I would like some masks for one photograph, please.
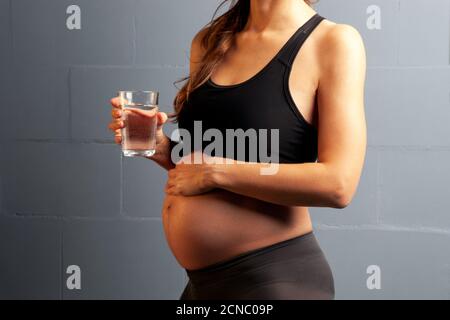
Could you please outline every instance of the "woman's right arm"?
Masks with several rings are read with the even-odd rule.
[[[156,135],[156,151],[154,155],[146,158],[154,161],[164,169],[169,170],[175,167],[171,157],[171,150],[177,143],[164,134],[162,128],[168,118],[166,113],[162,112],[159,112],[155,115],[158,117]],[[112,110],[111,114],[113,119],[109,125],[109,129],[115,132],[115,142],[119,145],[122,141],[121,130],[124,126],[124,122],[122,120],[122,113],[119,96],[111,99]],[[191,43],[190,66],[190,76],[192,76],[199,66],[204,53],[201,43],[201,40],[207,29],[203,29],[195,35]]]

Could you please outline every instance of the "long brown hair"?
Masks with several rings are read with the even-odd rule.
[[[174,84],[185,81],[187,81],[178,92],[173,102],[175,112],[168,115],[170,120],[175,124],[178,120],[178,116],[185,103],[188,99],[190,93],[205,82],[211,75],[215,66],[219,64],[229,49],[233,46],[235,39],[235,35],[245,27],[250,13],[250,0],[237,0],[235,4],[226,12],[217,18],[215,16],[222,6],[231,0],[223,0],[215,11],[211,20],[202,30],[207,30],[201,40],[201,45],[204,50],[204,54],[196,71],[189,76],[183,78],[175,82]],[[303,0],[310,6],[318,0]]]

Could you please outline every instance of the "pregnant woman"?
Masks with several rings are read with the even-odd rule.
[[[161,127],[169,118],[163,111],[156,114],[158,121],[156,154],[149,158],[169,171],[162,217],[166,238],[175,258],[186,270],[189,280],[180,299],[334,299],[334,280],[329,264],[315,237],[308,209],[309,206],[343,208],[349,204],[358,185],[365,157],[366,141],[366,127],[364,111],[365,49],[359,33],[350,25],[333,23],[315,12],[307,0],[240,0],[224,14],[213,20],[195,36],[192,42],[189,77],[175,98],[173,119],[178,121],[179,128],[189,132],[194,140],[194,126],[200,122],[203,130],[212,129],[223,134],[225,146],[227,130],[278,130],[277,140],[266,145],[277,157],[277,171],[270,174],[261,174],[269,164],[259,160],[246,161],[252,143],[241,145],[236,151],[246,151],[244,159],[228,154],[208,153],[203,149],[212,142],[201,143],[202,151],[192,147],[186,154],[180,154],[185,160],[199,154],[202,160],[197,163],[180,162],[172,157],[179,145],[164,134]],[[122,122],[119,100],[114,97],[110,129],[115,131],[115,142],[121,143],[120,129],[126,125]],[[266,140],[259,134],[259,146]],[[224,158],[231,161],[221,163]]]

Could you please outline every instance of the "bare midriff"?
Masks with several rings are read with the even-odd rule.
[[[189,270],[201,269],[215,263],[228,260],[242,253],[263,247],[307,233],[313,229],[307,207],[292,207],[279,205],[237,194],[221,189],[216,189],[210,192],[194,196],[180,196],[166,195],[163,205],[162,218],[166,239],[175,257],[181,266]]]

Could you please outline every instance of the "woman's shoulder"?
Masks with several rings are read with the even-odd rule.
[[[365,51],[363,39],[359,31],[353,25],[342,23],[337,23],[327,19],[325,19],[323,25],[318,41],[319,50],[320,50],[323,62],[329,64],[334,64],[340,59],[347,59],[351,57],[362,57],[365,53]]]
[[[362,37],[359,31],[353,26],[349,24],[341,23],[337,23],[328,19],[324,19],[324,42],[332,46],[341,45],[357,44],[362,41]]]

